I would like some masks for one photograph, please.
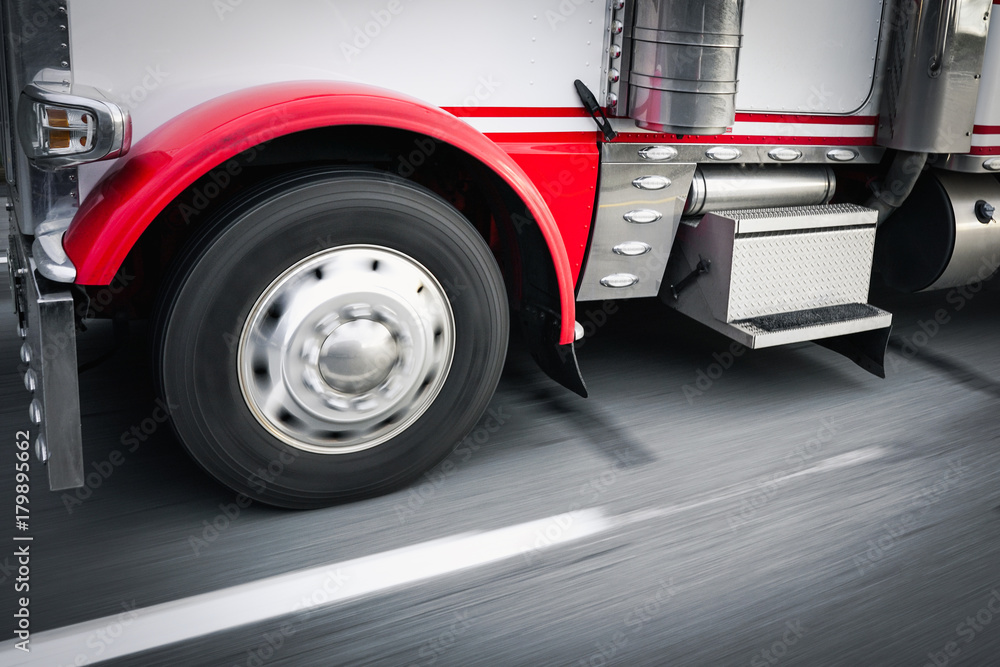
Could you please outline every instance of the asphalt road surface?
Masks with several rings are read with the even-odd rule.
[[[809,344],[731,355],[729,341],[651,302],[584,305],[580,318],[590,331],[578,354],[592,397],[583,401],[546,380],[515,341],[490,412],[462,446],[416,487],[385,497],[308,513],[242,504],[201,472],[180,449],[151,393],[144,331],[134,326],[128,343],[80,377],[88,486],[78,492],[50,493],[41,467],[33,467],[30,497],[30,654],[0,643],[0,665],[23,665],[417,665],[1000,665],[1000,292],[988,290],[910,296],[876,295],[872,301],[896,314],[886,381],[869,375],[830,351]],[[0,496],[8,510],[1,534],[2,638],[14,637],[18,571],[13,510],[15,432],[30,429],[9,297],[4,290],[0,320],[0,441],[4,441]],[[115,348],[111,326],[99,321],[80,337],[80,361],[93,361]]]

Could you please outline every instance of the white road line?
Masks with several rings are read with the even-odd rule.
[[[702,500],[661,508],[635,511],[612,517],[601,508],[585,509],[487,532],[467,533],[331,565],[307,569],[78,624],[32,635],[29,654],[14,648],[15,640],[0,643],[0,662],[9,666],[32,665],[55,667],[97,663],[253,623],[284,617],[295,612],[325,607],[373,593],[547,549],[578,540],[624,525],[669,516],[739,497],[757,488],[744,483],[730,487],[730,491]],[[881,457],[885,451],[875,447],[826,458],[807,468],[771,479],[768,484],[779,485],[791,479],[849,467]],[[558,531],[546,530],[558,525]]]
[[[565,527],[541,548],[549,548],[600,533],[616,525],[598,508],[566,514],[486,532],[462,534],[336,564],[298,571],[154,606],[35,634],[30,638],[30,654],[14,648],[15,640],[0,643],[0,663],[7,665],[43,665],[47,667],[92,664],[252,623],[283,617],[300,610],[321,608],[387,589],[504,560],[537,549],[537,534],[554,523]]]
[[[665,507],[634,511],[615,518],[618,522],[625,525],[673,515],[701,507],[735,499],[760,489],[760,485],[742,483],[727,488],[733,490],[702,500]],[[767,481],[768,486],[779,486],[785,482],[797,478],[848,467],[879,458],[886,452],[877,446],[847,453],[822,460],[813,465],[802,470],[772,478]]]

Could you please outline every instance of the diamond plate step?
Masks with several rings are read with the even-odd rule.
[[[665,284],[675,287],[661,291],[662,298],[675,309],[753,349],[814,340],[847,356],[870,372],[884,376],[882,363],[892,315],[867,303],[877,216],[874,211],[853,204],[715,212],[681,226],[668,266]],[[696,270],[709,262],[708,272]]]
[[[841,305],[752,318],[735,322],[728,325],[737,330],[729,337],[740,336],[744,344],[752,348],[763,348],[797,342],[808,341],[885,328],[891,326],[891,314],[871,305],[858,303]]]

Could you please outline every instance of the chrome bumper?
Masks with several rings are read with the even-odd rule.
[[[67,285],[53,282],[40,275],[25,245],[25,237],[12,228],[8,258],[8,268],[15,312],[18,318],[18,332],[23,340],[20,369],[24,374],[26,387],[33,395],[29,408],[30,418],[38,434],[35,441],[35,453],[47,465],[50,488],[56,490],[80,487],[84,484],[84,477],[73,298]]]

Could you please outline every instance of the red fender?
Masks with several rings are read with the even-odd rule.
[[[80,207],[64,238],[64,248],[77,269],[77,284],[108,285],[126,256],[153,219],[188,186],[212,169],[245,150],[279,136],[322,127],[351,124],[392,127],[424,134],[455,146],[489,166],[519,194],[539,226],[551,253],[560,292],[561,314],[560,344],[574,341],[575,302],[571,266],[554,217],[534,183],[508,154],[478,131],[443,110],[385,90],[359,84],[335,82],[295,82],[261,86],[224,95],[204,103],[167,122],[135,144],[98,183]]]

